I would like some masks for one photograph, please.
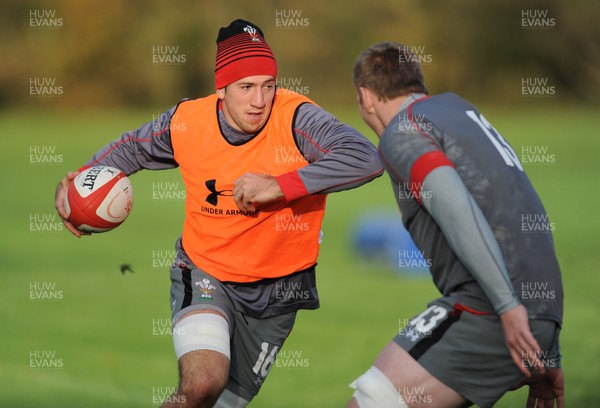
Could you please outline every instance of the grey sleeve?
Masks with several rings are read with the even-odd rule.
[[[321,108],[312,104],[307,103],[299,106],[293,126],[293,130],[296,142],[301,152],[310,164],[298,170],[297,172],[305,187],[308,194],[321,193],[328,193],[351,189],[366,183],[380,176],[384,170],[376,147],[363,135],[348,125],[341,123],[332,115]]]
[[[488,222],[477,204],[465,186],[457,172],[452,167],[442,166],[433,170],[425,177],[422,187],[422,201],[424,206],[440,227],[451,248],[467,268],[478,283],[492,304],[497,313],[501,314],[519,305],[519,303],[507,273],[501,250]]]
[[[174,168],[178,166],[175,160],[170,135],[170,120],[177,107],[175,106],[169,110],[163,113],[157,118],[150,122],[146,123],[137,129],[123,134],[117,139],[109,143],[96,153],[86,164],[87,166],[104,165],[115,167],[130,175],[142,169],[158,170]]]

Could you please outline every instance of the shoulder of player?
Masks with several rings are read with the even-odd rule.
[[[397,114],[386,130],[392,128],[405,135],[413,135],[418,134],[427,138],[435,137],[436,129],[443,133],[444,125],[447,121],[454,121],[456,112],[465,112],[471,110],[478,111],[477,107],[467,100],[452,92],[447,92],[418,99],[414,101],[404,109]]]
[[[332,114],[315,104],[307,101],[300,104],[296,109],[293,121],[293,127],[300,130],[324,123],[329,123],[337,120]]]
[[[414,102],[411,107],[411,111],[421,111],[434,110],[442,107],[446,108],[450,107],[456,109],[456,108],[463,109],[463,108],[476,109],[476,108],[471,102],[457,94],[452,92],[446,92],[439,94],[433,95]]]

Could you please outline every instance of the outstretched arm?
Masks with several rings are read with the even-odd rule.
[[[169,127],[171,117],[177,108],[173,107],[154,120],[143,125],[138,129],[122,134],[120,138],[109,143],[100,150],[78,171],[96,165],[103,165],[117,168],[130,175],[142,169],[151,169],[155,170],[173,168],[178,165],[175,161],[171,144]],[[55,207],[65,227],[76,236],[89,235],[78,231],[69,221],[64,206],[64,202],[67,188],[79,172],[69,172],[57,185],[55,195]]]
[[[299,106],[293,126],[294,137],[301,154],[305,157],[309,164],[299,170],[279,176],[277,180],[285,197],[289,201],[306,195],[320,193],[324,194],[351,189],[362,185],[382,175],[384,170],[377,149],[366,137],[350,126],[340,122],[332,115],[318,106],[307,103]]]
[[[257,207],[281,200],[289,201],[312,194],[324,194],[351,189],[362,185],[380,176],[384,170],[376,148],[367,138],[351,127],[340,122],[328,112],[313,104],[305,103],[298,108],[293,127],[294,138],[300,154],[307,160],[309,164],[297,170],[277,176],[264,174],[248,173],[241,176],[234,184],[234,199],[241,210],[252,211]]]
[[[103,165],[115,167],[130,175],[142,169],[159,170],[177,167],[171,142],[170,127],[170,121],[177,107],[175,106],[163,113],[152,121],[144,124],[137,129],[123,133],[119,138],[107,144],[95,154],[86,164],[83,168],[97,165]]]

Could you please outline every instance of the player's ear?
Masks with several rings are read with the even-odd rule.
[[[223,100],[225,96],[225,87],[216,90],[216,93],[219,99]]]
[[[358,94],[359,102],[363,108],[365,112],[370,113],[374,113],[374,102],[376,97],[373,92],[369,89],[364,87],[358,87]]]

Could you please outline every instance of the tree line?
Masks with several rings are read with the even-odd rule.
[[[153,0],[14,1],[2,2],[0,17],[1,52],[0,75],[0,108],[57,106],[70,108],[136,106],[171,106],[184,97],[199,97],[214,91],[214,63],[218,28],[237,18],[249,19],[261,27],[278,60],[279,85],[313,97],[321,103],[349,104],[354,102],[351,72],[355,59],[365,47],[380,41],[396,41],[412,48],[423,67],[430,93],[450,90],[480,101],[507,103],[522,102],[534,97],[558,102],[595,103],[599,102],[600,66],[600,28],[595,19],[600,13],[600,3],[580,0],[565,2],[557,0],[458,0],[446,1],[420,0],[375,0],[371,2],[274,0],[257,2],[242,1],[184,0],[176,2]]]

